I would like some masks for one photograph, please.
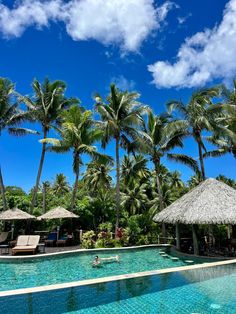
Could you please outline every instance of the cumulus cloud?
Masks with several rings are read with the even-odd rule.
[[[153,74],[153,81],[157,87],[168,87],[166,88],[176,87],[180,88],[187,87],[199,87],[215,79],[221,79],[228,80],[235,76],[236,70],[236,64],[235,60],[236,52],[236,0],[232,0],[227,3],[224,11],[222,20],[220,24],[212,29],[207,29],[202,32],[198,32],[194,36],[187,38],[180,48],[176,58],[176,62],[172,63],[165,61],[160,61],[148,66],[148,70]]]
[[[113,44],[118,44],[124,50],[133,51],[137,50],[145,39],[154,31],[160,29],[160,23],[164,21],[169,11],[174,5],[168,1],[156,8],[153,0],[73,0],[69,1],[61,0],[22,0],[16,2],[12,9],[0,3],[0,30],[5,37],[19,37],[28,27],[33,26],[41,28],[49,25],[51,21],[60,21],[65,23],[67,33],[75,40],[96,40],[106,45]]]

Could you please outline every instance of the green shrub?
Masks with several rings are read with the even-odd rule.
[[[139,245],[146,245],[150,244],[150,242],[148,236],[149,235],[141,235],[138,240],[137,243]]]
[[[95,234],[93,230],[92,230],[85,232],[82,237],[82,248],[84,248],[89,249],[94,248],[95,243],[94,238],[95,238]]]

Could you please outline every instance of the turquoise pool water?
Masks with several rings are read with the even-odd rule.
[[[228,266],[213,267],[205,269],[190,270],[159,275],[116,281],[107,283],[53,291],[36,293],[18,296],[4,297],[0,298],[0,308],[2,313],[7,314],[13,313],[22,314],[52,314],[72,313],[85,314],[132,314],[136,313],[159,314],[236,314],[236,267]]]
[[[159,254],[160,249],[156,247],[144,248],[124,250],[103,251],[97,252],[81,252],[68,255],[20,261],[2,262],[0,264],[0,291],[22,288],[40,286],[81,280],[102,277],[131,273],[186,265],[185,259],[180,259],[177,261],[172,261],[171,258],[164,258]],[[95,256],[104,257],[118,254],[120,257],[120,263],[115,262],[111,263],[104,263],[101,267],[93,268],[92,266],[92,262]],[[197,262],[202,262],[198,260]]]

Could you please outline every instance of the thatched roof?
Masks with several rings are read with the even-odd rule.
[[[32,219],[36,218],[35,216],[28,214],[28,213],[21,210],[17,208],[12,208],[14,209],[11,209],[4,211],[0,213],[0,220],[21,220]]]
[[[164,222],[173,224],[177,223],[192,224],[236,224],[236,190],[230,187],[224,183],[212,178],[211,178],[204,181],[196,187],[183,196],[159,213],[154,216],[154,222]]]
[[[40,220],[43,219],[54,219],[71,218],[77,218],[79,217],[75,214],[69,211],[62,207],[59,206],[55,208],[50,210],[46,213],[36,218]]]

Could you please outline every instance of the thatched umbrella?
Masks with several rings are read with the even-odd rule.
[[[28,213],[23,211],[18,208],[14,208],[12,209],[11,209],[4,211],[0,213],[0,220],[12,221],[19,220],[24,220],[35,219],[36,217],[32,215],[28,214]],[[14,223],[12,226],[12,237],[13,239],[14,229]]]
[[[197,239],[194,224],[236,224],[236,189],[229,187],[227,184],[212,178],[206,180],[190,191],[159,213],[154,216],[154,222],[162,222],[176,224],[176,228],[177,248],[179,245],[179,232],[178,225],[179,223],[188,224],[192,224],[194,248],[194,253],[198,255]]]
[[[39,220],[56,219],[74,218],[76,218],[80,217],[62,207],[59,206],[50,210],[44,214],[36,218]],[[58,238],[59,230],[59,226],[57,229],[57,236]]]

